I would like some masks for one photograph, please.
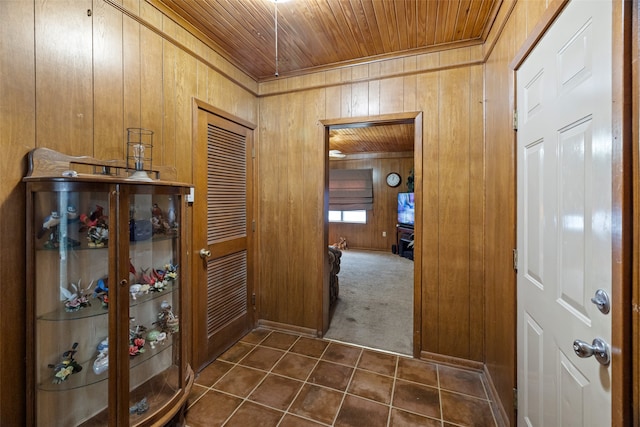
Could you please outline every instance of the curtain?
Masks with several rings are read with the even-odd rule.
[[[329,196],[329,210],[343,211],[356,210],[373,210],[373,169],[330,169]]]

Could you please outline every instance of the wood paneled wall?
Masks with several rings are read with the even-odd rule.
[[[406,180],[413,168],[414,157],[387,157],[381,155],[377,155],[353,160],[330,160],[330,169],[373,169],[373,210],[367,212],[367,224],[329,223],[329,244],[338,242],[339,237],[346,237],[349,248],[356,248],[386,251],[390,252],[392,245],[396,245],[397,203],[397,193],[407,191]],[[402,179],[400,186],[391,189],[386,183],[386,175],[392,172],[398,172]]]
[[[516,138],[512,123],[513,112],[515,108],[514,74],[508,65],[546,9],[546,2],[540,1],[517,2],[501,34],[496,35],[497,41],[485,64],[485,81],[486,101],[485,120],[486,162],[485,239],[484,243],[485,253],[485,369],[499,397],[510,425],[516,425],[513,403],[513,390],[516,384],[516,272],[513,268],[513,250],[516,246]]]
[[[30,1],[0,1],[0,146],[4,152],[0,159],[0,295],[0,425],[19,425],[25,418],[25,352],[33,347],[24,341],[25,307],[25,193],[21,180],[26,172],[26,153],[36,147],[47,147],[72,155],[88,155],[103,159],[125,159],[126,127],[145,127],[154,131],[154,163],[176,166],[180,181],[192,182],[192,97],[197,98],[250,122],[257,121],[257,85],[158,10],[143,0],[128,0],[113,2],[106,0],[34,0]]]
[[[259,228],[260,244],[260,317],[265,320],[319,330],[318,315],[321,305],[318,297],[322,284],[320,272],[326,251],[323,238],[326,152],[320,120],[423,111],[423,171],[422,182],[423,234],[419,237],[423,252],[422,314],[421,341],[424,354],[435,353],[480,362],[483,357],[483,232],[484,214],[483,69],[472,57],[473,50],[462,49],[437,55],[428,55],[343,69],[338,84],[333,79],[336,73],[326,73],[261,85],[259,128],[260,135],[259,160],[260,168],[259,191],[261,195]],[[419,71],[425,64],[431,64],[433,71]]]
[[[322,119],[423,111],[423,190],[422,277],[423,320],[420,333],[424,352],[484,362],[504,406],[509,407],[515,382],[514,277],[510,255],[515,241],[513,136],[512,132],[513,82],[508,63],[546,7],[546,1],[518,2],[510,15],[512,2],[506,0],[486,45],[384,61],[257,84],[238,71],[157,8],[142,0],[34,0],[30,1],[0,1],[0,37],[11,42],[0,44],[0,145],[5,153],[0,159],[0,307],[0,376],[0,424],[24,419],[24,355],[27,347],[21,327],[24,323],[24,190],[20,180],[26,171],[25,154],[32,148],[44,146],[75,155],[90,155],[101,158],[124,158],[126,127],[146,127],[154,130],[154,157],[160,163],[176,166],[181,181],[192,181],[192,97],[259,125],[257,137],[259,293],[259,318],[317,330],[324,257],[325,149]],[[503,31],[500,21],[509,17]]]

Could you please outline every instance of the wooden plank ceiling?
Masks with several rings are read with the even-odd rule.
[[[330,68],[483,43],[495,19],[502,0],[277,0],[277,4],[272,0],[146,0],[172,13],[201,33],[214,50],[259,82],[277,78],[275,74],[277,69],[279,77],[298,75]],[[330,150],[340,150],[343,154],[400,152],[413,151],[414,134],[413,125],[399,124],[374,126],[348,127],[330,130]],[[278,60],[276,65],[276,33],[275,28],[276,5],[278,22],[277,43]]]
[[[369,153],[386,153],[390,152],[399,153],[406,153],[414,151],[414,140],[415,136],[413,124],[382,124],[384,125],[343,127],[337,129],[331,128],[329,132],[330,140],[329,149],[338,151],[346,156],[345,159],[349,159],[349,155]]]
[[[394,57],[482,43],[493,23],[502,0],[277,0],[278,29],[278,76],[294,75],[326,68]],[[276,65],[275,56],[275,13],[276,3],[272,0],[149,0],[153,3],[164,5],[206,36],[216,51],[258,81],[275,78]]]

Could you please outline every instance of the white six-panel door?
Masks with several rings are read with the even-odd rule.
[[[602,313],[591,300],[599,288],[611,295],[611,254],[612,66],[612,2],[573,0],[564,10],[517,71],[518,146],[517,159],[518,321],[518,426],[608,426],[611,422],[611,367],[600,364],[595,357],[581,358],[574,351],[574,340],[579,339],[590,345],[595,337],[611,343],[611,315]]]

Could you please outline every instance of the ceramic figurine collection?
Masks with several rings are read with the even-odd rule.
[[[67,206],[65,216],[65,225],[79,223],[78,232],[85,233],[88,248],[103,248],[108,243],[109,237],[108,217],[104,213],[104,206],[97,205],[87,214],[78,214],[76,206]],[[150,219],[139,221],[131,219],[132,235],[138,232],[145,236],[144,238],[136,237],[131,240],[144,240],[156,234],[171,234],[177,231],[178,226],[175,209],[171,206],[165,214],[158,204],[154,203],[150,213]],[[58,249],[63,242],[69,248],[81,246],[81,242],[62,234],[61,227],[62,215],[57,211],[52,211],[43,221],[40,229],[36,234],[38,239],[42,239],[48,232],[48,239],[44,244],[45,249]],[[149,230],[135,231],[142,225],[149,224]]]
[[[134,357],[146,352],[145,344],[148,344],[153,350],[159,345],[164,345],[170,335],[179,331],[179,324],[178,317],[173,313],[171,305],[164,299],[160,305],[158,314],[157,316],[158,320],[152,323],[158,328],[149,330],[143,325],[137,324],[132,326],[129,331],[129,356]],[[65,351],[62,355],[61,361],[56,364],[49,364],[48,367],[54,369],[53,384],[59,384],[67,380],[70,375],[80,372],[83,367],[76,361],[74,356],[77,352],[78,342],[74,342],[70,350]],[[100,341],[96,347],[97,355],[93,363],[93,374],[100,375],[104,373],[108,370],[109,357],[109,344],[108,337]],[[135,322],[134,317],[129,320]]]
[[[79,233],[85,233],[87,248],[102,248],[107,245],[109,238],[108,218],[104,213],[103,206],[97,205],[87,214],[79,214],[74,206],[68,207],[64,217],[54,210],[46,217],[37,233],[37,238],[42,240],[48,233],[48,237],[42,246],[46,249],[58,249],[63,244],[70,248],[81,247],[81,242],[65,235],[71,224],[77,224]],[[138,323],[130,328],[128,353],[131,358],[146,352],[147,346],[153,349],[160,345],[164,345],[170,335],[179,331],[179,323],[168,301],[163,300],[160,305],[158,314],[152,330]],[[102,307],[107,309],[109,302],[109,284],[107,276],[91,281],[85,288],[80,279],[65,286],[60,286],[60,299],[66,312],[76,312],[92,305],[91,299],[97,299]],[[130,260],[130,298],[134,300],[148,294],[165,291],[178,277],[177,266],[170,262],[165,264],[160,268],[136,268]],[[47,365],[54,370],[53,383],[59,384],[65,381],[72,375],[81,371],[83,367],[75,359],[79,343],[74,342],[70,350],[64,351],[60,363]],[[177,225],[175,211],[170,208],[166,216],[155,202],[151,214],[152,234],[168,234],[176,231]],[[109,345],[108,338],[104,338],[96,347],[97,354],[92,365],[94,375],[100,375],[108,371],[109,357]],[[148,408],[145,398],[131,408],[133,413],[144,413]],[[65,219],[65,227],[60,226]]]
[[[75,360],[74,356],[77,350],[78,344],[76,341],[72,346],[70,350],[65,351],[62,355],[62,358],[60,362],[56,364],[49,364],[48,367],[54,369],[53,383],[56,384],[62,383],[64,381],[71,375],[79,372],[82,370],[82,366]]]

